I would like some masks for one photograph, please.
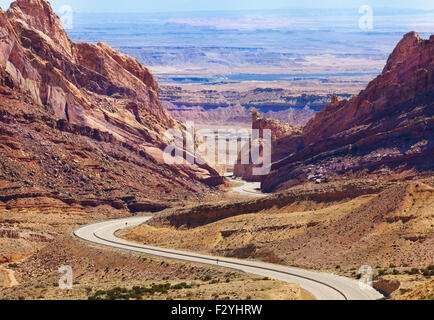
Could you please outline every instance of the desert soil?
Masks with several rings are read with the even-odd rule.
[[[136,242],[215,255],[260,260],[268,262],[336,273],[356,278],[359,276],[357,271],[363,265],[369,265],[374,269],[375,279],[399,280],[399,290],[395,290],[390,298],[411,297],[411,292],[422,291],[431,292],[434,258],[434,187],[420,182],[405,182],[392,185],[381,192],[329,203],[305,200],[249,214],[235,216],[191,228],[181,227],[143,225],[132,229],[119,232],[120,236]]]
[[[313,299],[310,295],[295,285],[264,278],[256,277],[222,268],[212,267],[160,258],[123,252],[89,245],[66,234],[54,242],[39,250],[33,255],[17,263],[9,264],[8,268],[12,268],[19,282],[11,289],[9,285],[0,289],[0,299],[59,300],[116,299],[141,299],[148,300],[155,299],[159,300],[174,299],[243,299],[298,300]],[[69,290],[62,290],[59,286],[59,277],[58,268],[64,265],[72,266],[73,273],[73,288]]]
[[[152,257],[152,256],[134,254],[90,245],[74,238],[71,231],[81,225],[113,218],[125,217],[127,212],[106,206],[99,206],[91,210],[68,213],[51,210],[44,212],[33,209],[7,210],[0,214],[0,299],[27,299],[31,300],[62,299],[82,300],[87,299],[199,299],[231,299],[300,300],[313,299],[311,295],[296,285],[236,272],[227,269]],[[250,197],[223,191],[210,193],[201,201],[206,204],[224,200],[241,201]],[[60,290],[58,283],[61,276],[57,271],[63,265],[71,265],[73,272],[73,290]],[[133,288],[142,288],[144,292],[132,295]],[[185,202],[190,205],[194,203]]]

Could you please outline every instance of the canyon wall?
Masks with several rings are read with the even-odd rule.
[[[262,188],[266,191],[282,190],[307,181],[323,181],[348,178],[371,177],[376,179],[395,180],[410,179],[421,176],[431,175],[434,167],[434,35],[428,40],[422,40],[416,32],[410,32],[404,36],[390,56],[383,72],[356,96],[348,100],[339,101],[337,97],[333,98],[331,104],[317,114],[303,129],[302,138],[298,141],[281,141],[278,159],[274,161],[271,173],[262,179]]]
[[[209,165],[193,165],[189,164],[169,165],[163,161],[163,151],[169,142],[164,139],[164,133],[169,129],[185,130],[183,126],[171,117],[160,104],[158,86],[152,74],[133,58],[117,52],[105,44],[74,43],[69,38],[47,1],[41,0],[19,0],[12,3],[7,12],[0,11],[0,210],[44,210],[50,207],[59,211],[74,212],[103,205],[132,212],[160,210],[181,199],[195,199],[200,195],[223,183],[224,179]]]

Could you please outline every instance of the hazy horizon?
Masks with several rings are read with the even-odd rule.
[[[86,13],[129,13],[133,12],[142,13],[159,13],[182,12],[209,11],[238,11],[271,10],[302,9],[353,9],[358,10],[359,6],[370,5],[374,8],[379,9],[419,10],[430,11],[434,10],[434,2],[429,3],[427,0],[415,0],[411,2],[400,0],[392,2],[384,0],[376,1],[354,1],[332,0],[327,1],[311,0],[306,0],[301,3],[297,1],[279,0],[270,0],[266,1],[258,0],[240,0],[236,1],[230,0],[222,0],[218,2],[206,2],[198,0],[168,0],[157,2],[152,1],[131,0],[121,2],[117,0],[96,0],[89,3],[87,0],[55,0],[49,1],[56,11],[62,6],[69,5],[77,12]],[[13,1],[9,0],[0,0],[0,7],[6,11]]]

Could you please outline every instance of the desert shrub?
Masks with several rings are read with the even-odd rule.
[[[202,281],[207,282],[211,280],[212,279],[210,275],[206,275],[206,276],[202,278]]]
[[[172,287],[175,290],[187,289],[191,288],[191,286],[184,282],[177,284]]]
[[[421,270],[423,275],[425,275],[423,276],[430,278],[428,277],[434,276],[434,269],[431,269],[427,268],[423,270]]]
[[[100,290],[96,292],[91,296],[88,297],[89,300],[142,300],[144,295],[153,295],[157,293],[163,294],[167,294],[171,290],[175,290],[188,289],[192,286],[184,282],[172,286],[168,283],[160,284],[153,284],[149,287],[145,287],[135,286],[129,290],[125,288],[116,287],[112,289],[104,291],[105,290]]]
[[[378,276],[383,276],[387,274],[387,271],[385,269],[381,269],[382,270],[379,270],[378,274],[380,275]]]
[[[405,294],[412,291],[413,290],[409,289],[401,288],[400,291],[401,294]]]
[[[420,273],[420,270],[417,268],[412,268],[411,270],[407,271],[407,274],[411,275],[415,275]]]

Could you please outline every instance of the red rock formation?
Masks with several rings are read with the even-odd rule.
[[[252,145],[255,145],[261,149],[260,155],[262,155],[263,145],[263,136],[264,130],[271,130],[272,148],[273,156],[272,161],[278,159],[279,155],[280,141],[286,139],[296,139],[301,133],[301,128],[281,123],[277,120],[269,119],[262,117],[260,113],[254,111],[252,114],[252,130],[259,130],[259,138],[257,141],[253,141],[249,144],[243,147],[238,157],[237,162],[234,167],[234,177],[241,177],[247,181],[261,181],[263,177],[261,176],[255,176],[253,173],[254,164],[242,164],[242,159],[250,158]]]
[[[271,130],[271,137],[273,141],[275,141],[287,137],[296,133],[300,133],[301,132],[300,128],[287,124],[282,124],[280,121],[272,119],[268,119],[261,116],[259,112],[254,111],[252,114],[252,130],[258,130],[261,134],[266,130]]]
[[[221,125],[226,126],[230,125],[235,126],[243,126],[251,123],[251,109],[244,107],[239,104],[232,104],[226,107],[220,107],[213,109],[207,109],[202,106],[177,106],[172,103],[164,100],[162,103],[166,110],[176,119],[182,122],[193,121],[197,124],[216,125]],[[284,109],[279,111],[269,111],[264,114],[265,118],[279,120],[282,124],[286,123],[297,126],[303,126],[314,117],[315,111],[308,106],[301,109],[295,108]],[[180,95],[187,91],[181,91]],[[196,94],[203,94],[201,91]],[[169,99],[173,97],[166,97],[164,98]],[[167,95],[167,91],[162,93]]]
[[[182,197],[187,194],[206,191],[207,187],[221,184],[223,180],[216,171],[207,165],[188,165],[168,166],[163,161],[163,150],[167,143],[163,139],[164,132],[171,128],[184,129],[181,125],[170,116],[160,104],[157,84],[152,74],[135,59],[117,52],[105,44],[74,43],[68,37],[47,1],[43,0],[17,0],[6,13],[0,9],[0,166],[0,187],[0,195],[7,196],[3,202],[7,202],[22,191],[31,198],[32,194],[85,206],[90,205],[108,204],[117,207],[127,206],[135,210],[159,208],[168,205],[151,203],[147,199],[172,199]]]
[[[390,280],[382,278],[373,283],[374,288],[388,297],[394,292],[400,288],[401,284],[398,280]]]
[[[285,153],[272,165],[272,171],[263,181],[263,189],[268,191],[286,188],[310,180],[320,180],[331,179],[335,176],[358,174],[378,176],[382,174],[386,178],[399,179],[432,172],[434,163],[433,159],[434,125],[434,35],[428,40],[422,40],[414,31],[405,35],[391,55],[382,73],[374,80],[357,96],[349,100],[338,101],[335,97],[329,106],[318,113],[303,130],[303,138],[297,146],[290,145]]]
[[[9,74],[16,87],[31,94],[36,103],[50,107],[55,115],[72,123],[77,123],[97,128],[110,133],[122,141],[137,142],[144,141],[155,144],[163,132],[176,124],[160,105],[157,90],[157,85],[152,75],[134,59],[116,52],[105,44],[72,43],[62,28],[60,20],[53,12],[47,2],[42,0],[20,0],[13,3],[6,14],[0,13],[9,34],[2,44],[2,65]],[[132,112],[125,107],[131,104],[136,105],[136,112]]]

